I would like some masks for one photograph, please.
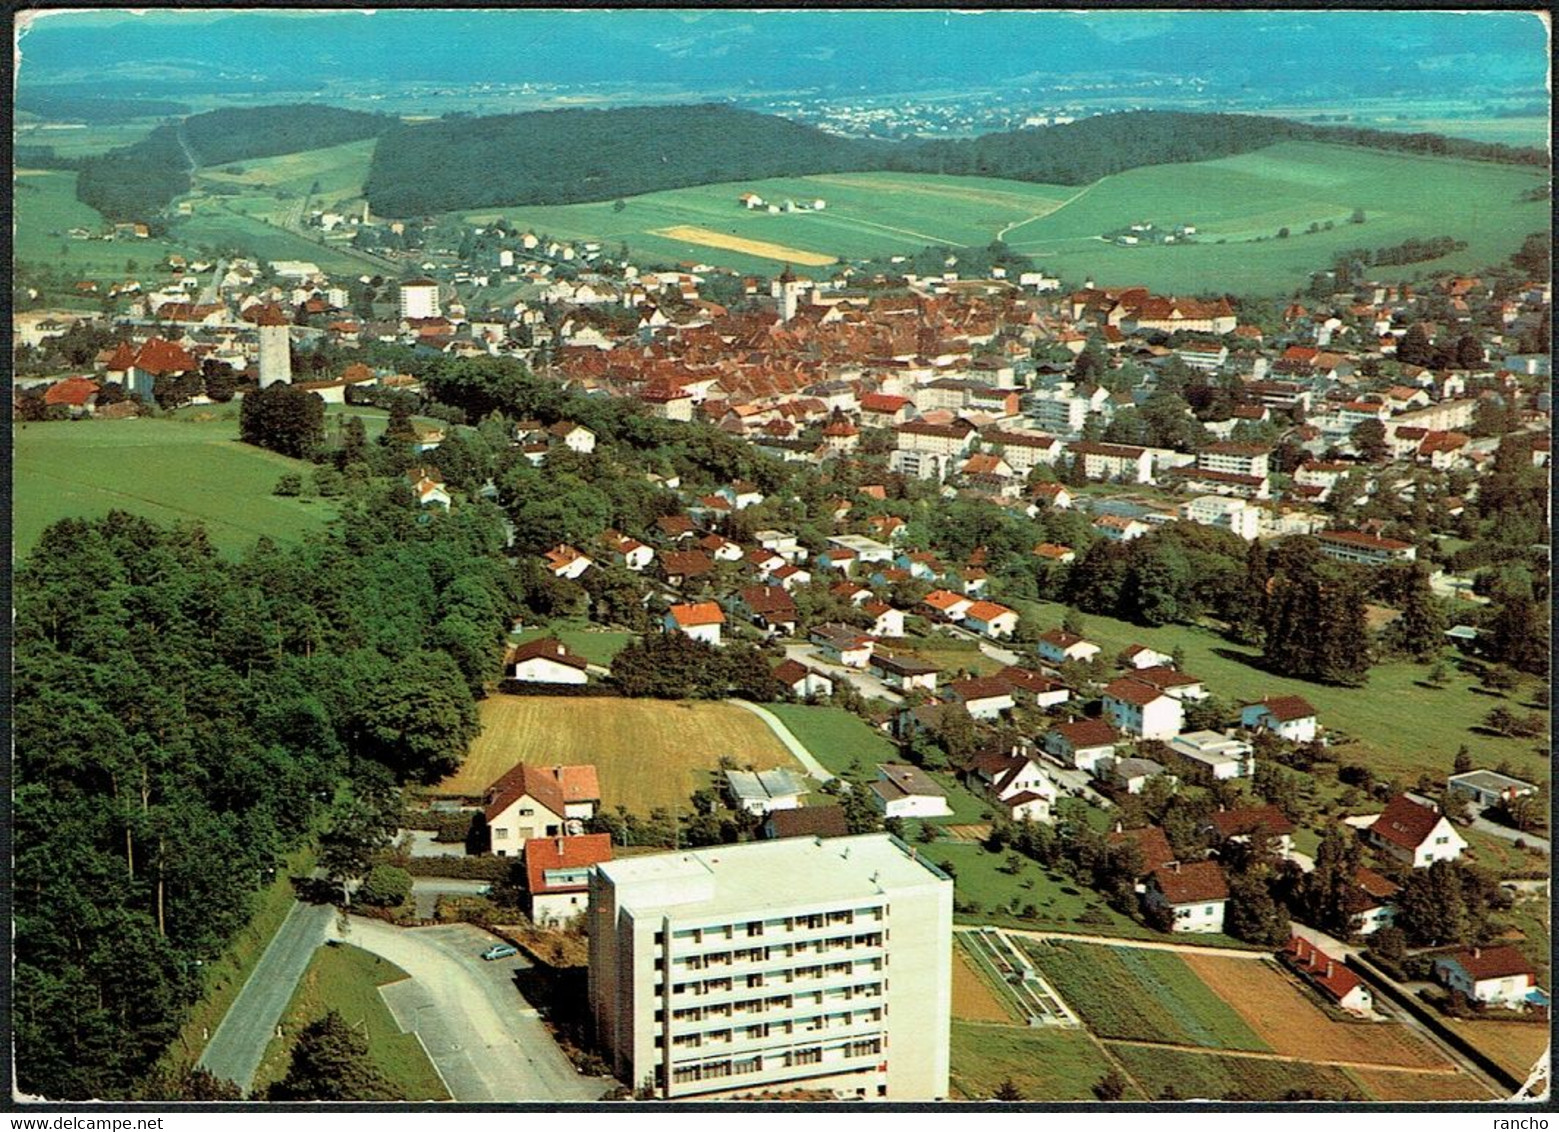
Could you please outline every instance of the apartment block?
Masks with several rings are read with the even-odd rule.
[[[713,847],[601,863],[591,879],[589,997],[599,1042],[620,1081],[661,1098],[724,1098],[805,1090],[843,1097],[911,1101],[944,1099],[948,1094],[952,880],[911,848],[887,833],[835,838],[799,838]]]

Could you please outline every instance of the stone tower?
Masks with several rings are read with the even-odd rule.
[[[259,338],[259,386],[264,388],[274,384],[291,382],[290,343],[289,323],[282,311],[273,304],[266,304],[255,316]]]

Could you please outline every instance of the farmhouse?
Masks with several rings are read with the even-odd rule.
[[[1366,842],[1403,864],[1413,868],[1425,868],[1438,860],[1455,860],[1468,845],[1440,810],[1403,793],[1392,800],[1387,807],[1363,832]]]
[[[612,859],[611,835],[602,833],[568,837],[532,839],[525,842],[523,849],[526,875],[526,911],[533,923],[543,928],[563,926],[587,910],[590,872],[595,865]]]
[[[1515,947],[1505,946],[1467,949],[1448,956],[1437,957],[1434,962],[1435,977],[1443,984],[1455,991],[1459,991],[1475,1002],[1511,1008],[1524,1008],[1532,996],[1535,980],[1532,965]]]
[[[952,812],[944,789],[919,768],[905,764],[885,764],[878,767],[879,778],[870,785],[871,799],[875,807],[886,818],[923,818],[947,816]]]
[[[591,765],[540,767],[521,763],[498,779],[486,792],[483,812],[491,842],[491,851],[498,856],[518,856],[528,840],[575,834],[593,816],[600,800],[600,789],[595,767]]]
[[[679,630],[692,639],[715,645],[721,644],[721,629],[724,623],[724,615],[718,604],[713,602],[672,605],[665,616],[665,627],[669,630]]]
[[[1192,863],[1170,862],[1153,871],[1146,886],[1145,901],[1150,907],[1156,906],[1167,910],[1171,917],[1171,932],[1222,932],[1225,906],[1230,892],[1221,866],[1211,860]]]
[[[1342,962],[1321,951],[1305,938],[1294,935],[1279,955],[1285,963],[1333,1004],[1352,1013],[1369,1016],[1373,1008],[1373,999],[1369,988]]]
[[[570,652],[562,642],[554,638],[542,638],[514,647],[506,661],[506,671],[510,679],[527,683],[570,684],[578,685],[587,683],[587,661],[582,657]]]

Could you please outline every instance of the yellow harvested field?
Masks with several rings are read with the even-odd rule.
[[[1351,1070],[1350,1072],[1374,1099],[1382,1101],[1422,1102],[1468,1100],[1488,1101],[1494,1097],[1491,1090],[1466,1073],[1440,1074],[1418,1073],[1376,1070]]]
[[[1011,1023],[1015,1020],[959,948],[955,947],[952,977],[952,1016],[961,1020],[980,1022]]]
[[[520,762],[542,765],[594,764],[597,768],[606,810],[621,804],[641,815],[656,807],[685,806],[693,791],[708,784],[706,772],[717,769],[722,755],[730,755],[740,766],[799,768],[761,719],[741,708],[726,703],[682,702],[606,697],[522,696],[493,695],[479,705],[483,732],[476,738],[460,770],[433,788],[435,796],[480,796],[496,779]]]
[[[752,240],[695,226],[680,225],[652,231],[650,234],[704,246],[739,252],[748,255],[806,266],[825,266],[837,262],[837,257],[803,250],[765,241]]]
[[[1186,954],[1180,957],[1217,996],[1234,1008],[1275,1053],[1307,1059],[1353,1061],[1375,1065],[1420,1068],[1451,1067],[1448,1059],[1399,1023],[1338,1022],[1326,1013],[1296,979],[1273,964],[1215,956]]]
[[[1451,1027],[1508,1072],[1520,1080],[1524,1080],[1540,1055],[1549,1047],[1549,1029],[1541,1024],[1519,1022],[1447,1020]]]

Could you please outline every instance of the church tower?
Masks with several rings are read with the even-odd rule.
[[[255,319],[259,336],[259,386],[263,388],[279,383],[291,383],[290,338],[289,323],[282,311],[273,304],[267,304],[257,312]]]

